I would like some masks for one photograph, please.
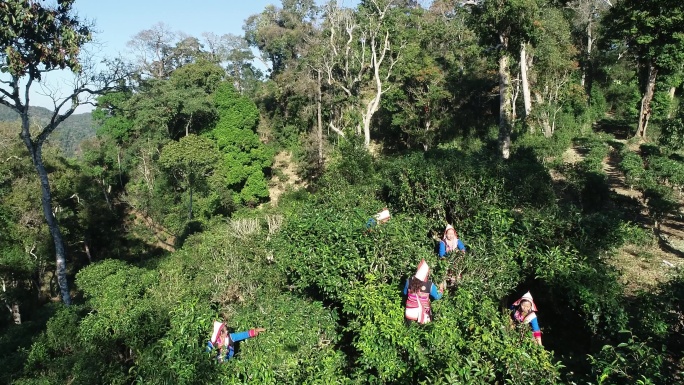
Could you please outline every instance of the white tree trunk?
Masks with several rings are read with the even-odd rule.
[[[502,157],[503,159],[507,159],[510,157],[511,135],[511,118],[512,110],[509,101],[511,96],[509,66],[509,57],[504,47],[500,53],[499,64],[499,79],[500,107],[499,130],[499,135],[498,139]],[[502,41],[504,41],[504,37],[502,37]]]
[[[17,325],[21,324],[21,315],[19,307],[20,306],[16,303],[14,303],[11,308],[12,315],[14,323]]]
[[[382,96],[387,90],[386,84],[398,59],[399,49],[391,49],[389,32],[384,32],[385,15],[395,3],[393,0],[385,2],[369,1],[374,9],[363,23],[359,23],[352,11],[340,8],[335,2],[329,3],[325,9],[329,23],[329,31],[327,55],[323,60],[323,70],[327,78],[327,83],[339,89],[343,94],[346,100],[338,102],[333,111],[328,127],[343,137],[343,127],[338,126],[340,121],[348,125],[350,121],[356,121],[356,135],[363,135],[366,148],[370,145],[370,130],[373,117],[379,109]],[[372,76],[368,76],[368,71],[373,71]],[[357,122],[357,115],[362,118]]]
[[[30,155],[34,167],[38,174],[41,187],[41,200],[44,216],[55,247],[56,269],[56,273],[58,284],[64,305],[71,305],[71,300],[67,278],[66,265],[66,252],[61,231],[54,215],[53,206],[51,200],[51,192],[48,175],[42,159],[42,145],[41,136],[36,142],[31,138],[29,121],[28,116],[28,108],[26,108],[26,112],[22,114],[22,126],[21,137]],[[53,131],[55,127],[52,127],[49,132]]]
[[[587,43],[585,55],[585,62],[582,70],[581,79],[581,86],[585,88],[586,80],[587,76],[591,69],[591,55],[593,47],[593,27],[592,22],[591,15],[589,15],[589,19],[587,23],[586,31]]]
[[[374,114],[378,111],[382,94],[383,94],[383,80],[380,74],[380,69],[386,56],[386,54],[390,49],[389,32],[386,32],[383,41],[378,44],[377,39],[378,36],[375,33],[371,34],[370,47],[371,45],[371,64],[373,68],[373,71],[375,91],[374,97],[367,103],[365,112],[362,116],[364,140],[364,143],[367,149],[370,144],[370,125]],[[391,72],[391,64],[387,74],[387,78]]]
[[[520,59],[520,68],[522,87],[524,107],[525,114],[524,117],[525,119],[529,118],[531,112],[532,106],[529,83],[528,78],[528,60],[526,50],[526,44],[521,42]]]
[[[323,140],[322,111],[322,94],[321,71],[317,69],[317,97],[316,101],[317,109],[317,131],[316,135],[318,144],[318,163],[319,167],[322,167],[324,162],[323,155]]]
[[[639,119],[637,130],[637,136],[645,139],[647,126],[651,113],[651,107],[650,105],[653,98],[655,87],[657,74],[657,70],[652,63],[648,63],[648,76],[646,89],[642,98],[641,103]]]

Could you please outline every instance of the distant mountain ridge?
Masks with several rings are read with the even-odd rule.
[[[58,144],[66,157],[73,157],[77,155],[81,143],[85,140],[95,137],[96,128],[93,122],[91,112],[76,114],[72,115],[59,125],[51,137],[52,141]],[[43,107],[30,107],[29,115],[32,119],[36,119],[42,123],[47,123],[52,115],[52,111]],[[15,121],[19,119],[18,114],[4,105],[0,105],[0,121]]]

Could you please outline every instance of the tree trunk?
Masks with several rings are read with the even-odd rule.
[[[668,113],[668,119],[671,119],[676,109],[674,105],[674,99],[676,91],[676,87],[670,87],[669,94],[668,92],[670,99],[670,107]]]
[[[520,67],[522,87],[524,107],[525,114],[524,117],[527,121],[531,112],[532,105],[528,78],[527,71],[528,73],[528,66],[527,62],[528,60],[526,50],[526,44],[521,42],[520,61]]]
[[[510,100],[511,112],[511,116],[510,120],[512,126],[517,120],[517,110],[516,108],[518,96],[519,96],[521,89],[520,73],[518,72],[516,80],[512,83],[511,84],[511,95]],[[513,83],[516,85],[513,87]]]
[[[591,80],[587,80],[592,67],[591,60],[591,54],[593,47],[593,27],[591,19],[591,15],[587,24],[586,31],[587,43],[582,72],[581,77],[581,83],[582,87],[585,87],[585,90],[590,91]]]
[[[104,178],[99,181],[101,184],[103,193],[107,204],[110,211],[113,211],[113,207],[108,195],[105,178],[104,180]],[[111,189],[111,184],[110,187]]]
[[[21,324],[21,316],[19,308],[19,303],[15,302],[10,306],[6,298],[5,303],[5,305],[9,311],[12,315],[12,316],[14,323],[18,325]],[[2,279],[2,291],[3,293],[7,293],[7,285],[4,279]]]
[[[318,160],[319,168],[323,166],[324,159],[323,158],[323,147],[322,112],[322,98],[321,71],[317,69],[317,131],[318,153]]]
[[[366,112],[362,117],[363,122],[364,142],[365,147],[368,148],[370,144],[370,125],[374,114],[378,111],[383,90],[382,79],[380,73],[380,69],[390,46],[389,37],[389,32],[385,33],[383,42],[378,45],[377,42],[376,35],[372,34],[370,41],[371,53],[371,63],[373,70],[376,89],[374,97],[367,104]],[[377,50],[381,51],[379,54]],[[391,71],[391,65],[389,70]]]
[[[89,244],[87,239],[85,239],[84,242],[84,251],[89,261],[90,264],[91,262],[92,264],[93,260],[90,250]]]
[[[511,121],[512,109],[509,102],[511,94],[510,84],[509,63],[509,58],[507,50],[508,36],[500,35],[502,46],[500,53],[499,64],[499,73],[500,109],[499,132],[498,140],[501,153],[503,159],[507,159],[510,157],[511,135]]]
[[[373,116],[378,109],[379,104],[382,93],[382,84],[379,73],[379,67],[377,64],[375,67],[374,75],[376,86],[376,91],[374,97],[368,102],[365,113],[362,117],[363,124],[364,144],[367,149],[370,144],[370,127]],[[375,57],[375,50],[373,47],[373,53]]]
[[[641,101],[640,113],[637,130],[637,135],[641,138],[645,138],[647,125],[651,114],[651,107],[650,105],[653,98],[656,81],[657,73],[658,70],[654,67],[652,63],[648,63],[648,77],[645,91]]]
[[[11,311],[14,323],[17,325],[20,325],[21,323],[21,315],[19,307],[20,306],[16,303],[14,303],[11,307]]]
[[[51,193],[48,175],[42,160],[42,142],[35,143],[31,138],[29,129],[28,108],[26,106],[22,114],[22,131],[20,136],[24,142],[31,157],[34,166],[39,176],[41,187],[41,200],[44,216],[54,243],[56,258],[56,275],[62,298],[65,305],[71,305],[71,300],[66,272],[66,254],[62,235],[56,219],[53,213],[53,209],[51,201]]]
[[[189,128],[192,120],[192,116],[193,114],[191,113],[185,127],[185,135],[186,137],[189,136]]]
[[[193,203],[192,184],[189,177],[188,179],[189,199],[189,205],[188,220],[191,221],[192,221],[193,217]]]
[[[117,145],[117,160],[119,171],[120,188],[122,188],[124,187],[122,179],[122,175],[121,156],[121,150],[120,146]]]

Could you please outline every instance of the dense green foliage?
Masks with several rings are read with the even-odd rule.
[[[674,9],[666,15],[647,2],[621,1],[614,7],[601,0],[502,0],[463,2],[434,0],[428,8],[407,0],[363,0],[353,9],[333,2],[319,7],[313,0],[285,0],[246,20],[245,37],[205,35],[205,41],[153,27],[133,37],[132,46],[162,55],[150,62],[141,54],[132,77],[101,97],[92,115],[97,135],[84,140],[64,125],[64,139],[46,143],[42,153],[52,191],[51,204],[64,238],[74,305],[59,304],[53,245],[40,205],[40,182],[34,177],[30,155],[16,136],[18,121],[0,122],[0,267],[2,314],[0,318],[0,382],[14,384],[301,384],[680,384],[684,365],[683,313],[684,274],[676,267],[651,287],[628,281],[616,256],[625,248],[638,249],[633,260],[661,247],[675,257],[683,254],[663,234],[681,224],[681,192],[684,187],[683,112],[677,106],[684,76],[672,59],[684,51],[680,35],[660,36],[647,19],[631,25],[629,14],[642,10],[673,29],[684,5],[668,0],[654,2]],[[433,305],[434,321],[426,325],[405,322],[402,289],[422,258],[430,264],[433,282],[460,276]],[[657,60],[662,81],[654,90],[651,142],[631,140],[644,91],[644,60]],[[233,332],[265,327],[259,335],[237,343],[235,357],[222,364],[205,348],[215,320],[224,320]],[[536,299],[544,346],[535,345],[527,330],[511,328],[508,306],[528,289]],[[468,250],[438,259],[436,249],[446,223],[454,225]],[[499,149],[502,119],[506,119],[512,153],[504,160]],[[252,66],[250,44],[269,66],[266,78]],[[367,220],[385,207],[393,214],[387,223],[367,227]],[[636,198],[617,192],[615,179],[622,178]],[[579,159],[566,159],[571,147]],[[647,262],[661,264],[660,254]]]

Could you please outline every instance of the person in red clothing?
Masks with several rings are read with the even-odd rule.
[[[511,308],[511,321],[514,326],[523,325],[529,325],[535,342],[539,345],[542,345],[541,333],[536,314],[537,308],[529,291],[528,290],[521,298],[514,302]]]
[[[260,333],[266,330],[262,328],[257,328],[242,332],[229,333],[226,325],[222,322],[214,321],[213,331],[210,339],[207,343],[206,351],[209,352],[214,349],[218,349],[217,359],[222,362],[226,361],[234,356],[234,343],[256,336]]]
[[[444,290],[444,285],[442,284],[438,287],[428,279],[429,273],[429,266],[423,258],[420,263],[415,275],[407,280],[403,291],[404,295],[407,295],[405,317],[408,320],[415,321],[421,324],[425,324],[430,322],[432,318],[430,298],[437,300],[441,298]]]

